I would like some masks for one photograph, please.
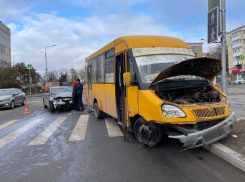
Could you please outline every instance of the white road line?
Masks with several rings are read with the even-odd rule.
[[[15,123],[19,121],[20,120],[13,120],[9,121],[1,125],[0,126],[0,130]]]
[[[85,138],[86,131],[87,127],[88,119],[89,119],[89,115],[81,115],[71,135],[69,141],[73,141],[84,140]]]
[[[59,117],[53,122],[44,130],[35,138],[28,144],[28,146],[33,145],[38,145],[45,144],[46,142],[56,130],[62,123],[66,118],[67,117]]]
[[[15,131],[9,134],[1,139],[0,140],[0,148],[1,148],[16,138],[21,135],[29,129],[37,124],[44,119],[42,118],[38,119],[36,119],[23,126]]]
[[[114,137],[123,136],[123,135],[119,127],[114,118],[110,117],[111,118],[105,118],[105,121],[109,137]]]

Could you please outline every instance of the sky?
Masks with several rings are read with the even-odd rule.
[[[55,47],[50,47],[46,49],[47,55],[48,69],[71,68],[80,69],[85,63],[85,58],[108,43],[121,36],[130,35],[160,35],[177,37],[187,42],[203,42],[205,51],[206,43],[200,39],[207,39],[207,8],[208,4],[207,0],[173,0],[169,1],[163,0],[66,0],[0,0],[0,20],[11,29],[11,43],[12,65],[22,61],[28,64],[32,64],[37,71],[43,75],[45,71],[45,57],[43,53],[46,47],[56,45]],[[226,2],[226,10],[227,32],[241,26],[245,25],[244,0],[231,0]]]

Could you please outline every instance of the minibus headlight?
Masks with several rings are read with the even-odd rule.
[[[228,110],[230,113],[231,109],[230,102],[228,98],[226,98],[226,102],[225,102],[228,106]]]
[[[180,108],[170,105],[162,105],[162,111],[165,117],[177,118],[181,118],[186,117],[186,115]]]

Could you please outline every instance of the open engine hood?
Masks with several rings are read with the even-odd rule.
[[[217,74],[222,70],[221,63],[221,61],[217,59],[213,58],[206,57],[203,57],[199,58],[194,58],[182,61],[164,70],[156,76],[149,86],[155,83],[164,79],[169,78],[174,76],[185,75],[192,75],[201,77],[209,80],[212,81]]]

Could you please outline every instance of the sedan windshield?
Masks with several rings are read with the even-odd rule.
[[[194,56],[186,55],[149,55],[151,56],[146,56],[136,57],[136,61],[140,74],[141,78],[144,83],[151,83],[154,78],[161,72],[171,66],[181,61],[189,59],[194,58]],[[203,78],[195,76],[181,75],[179,76],[172,77],[167,79],[169,79],[180,80],[178,79],[185,80],[203,80]]]
[[[13,91],[11,90],[0,90],[0,96],[13,95]]]
[[[65,92],[72,92],[72,89],[68,88],[53,88],[52,91],[52,93],[56,93]]]

